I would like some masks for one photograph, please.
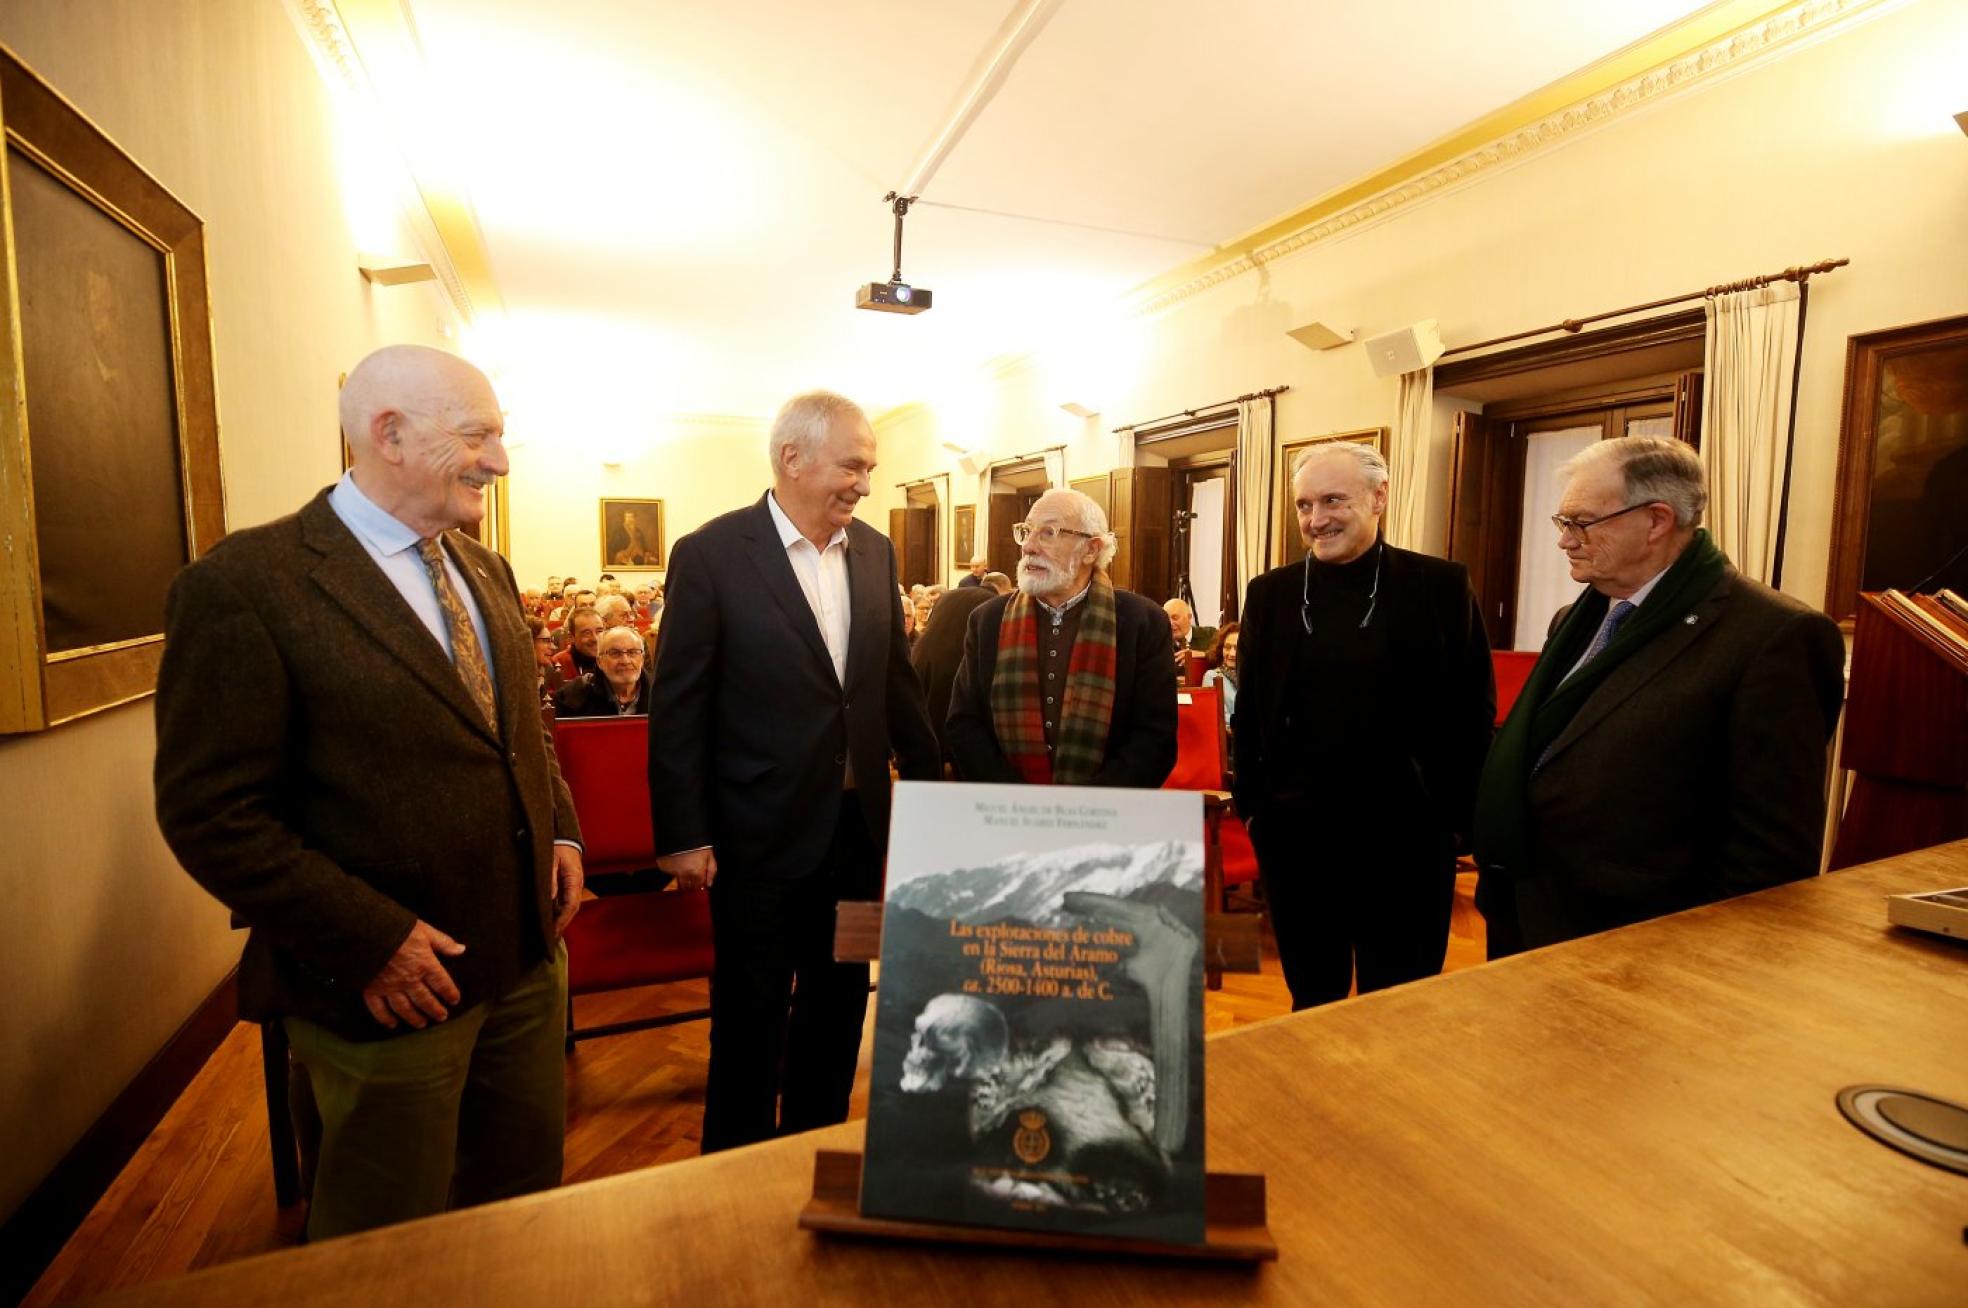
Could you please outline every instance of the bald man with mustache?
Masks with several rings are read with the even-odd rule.
[[[171,590],[157,696],[156,806],[163,835],[186,870],[251,929],[237,975],[242,1019],[281,1022],[313,1093],[323,1127],[306,1231],[312,1241],[558,1185],[562,1168],[565,957],[559,937],[577,909],[583,882],[577,818],[537,711],[533,646],[508,564],[467,534],[484,518],[486,487],[507,469],[500,409],[489,381],[467,362],[435,349],[394,345],[367,356],[348,376],[339,406],[353,467],[293,515],[234,533],[179,575]]]

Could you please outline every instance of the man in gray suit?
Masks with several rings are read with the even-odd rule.
[[[242,1018],[282,1021],[320,1113],[322,1132],[307,1229],[314,1240],[558,1185],[562,1166],[565,955],[558,938],[576,911],[583,883],[576,817],[538,713],[533,652],[508,564],[462,532],[483,519],[485,486],[507,469],[499,407],[488,381],[466,362],[437,350],[398,346],[372,353],[350,373],[339,403],[353,468],[294,515],[232,535],[180,574],[171,591],[157,698],[156,804],[162,833],[185,869],[251,929],[237,976]]]
[[[1822,613],[1739,574],[1697,525],[1707,502],[1702,467],[1690,446],[1664,438],[1630,437],[1598,443],[1568,465],[1556,526],[1574,578],[1590,588],[1562,612],[1487,761],[1478,797],[1475,845],[1491,957],[1543,946],[1815,874],[1820,863],[1828,745],[1842,704],[1844,646],[1837,627]]]

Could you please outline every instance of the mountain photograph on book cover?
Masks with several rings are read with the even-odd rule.
[[[899,789],[890,853],[861,1209],[865,1215],[1194,1243],[1204,1239],[1202,862],[1200,802],[1178,792],[941,785]]]

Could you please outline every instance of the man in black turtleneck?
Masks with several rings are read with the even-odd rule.
[[[1494,720],[1494,675],[1480,613],[1463,566],[1385,545],[1377,530],[1388,499],[1388,465],[1372,446],[1336,441],[1300,456],[1292,483],[1299,528],[1310,551],[1304,562],[1272,570],[1250,582],[1242,611],[1239,690],[1233,723],[1236,806],[1248,824],[1288,986],[1296,1009],[1345,998],[1356,974],[1360,993],[1439,973],[1446,952],[1457,852],[1468,841],[1475,788]]]

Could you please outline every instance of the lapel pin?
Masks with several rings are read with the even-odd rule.
[[[1690,612],[1684,619],[1685,625],[1695,625],[1698,621],[1698,616]]]

